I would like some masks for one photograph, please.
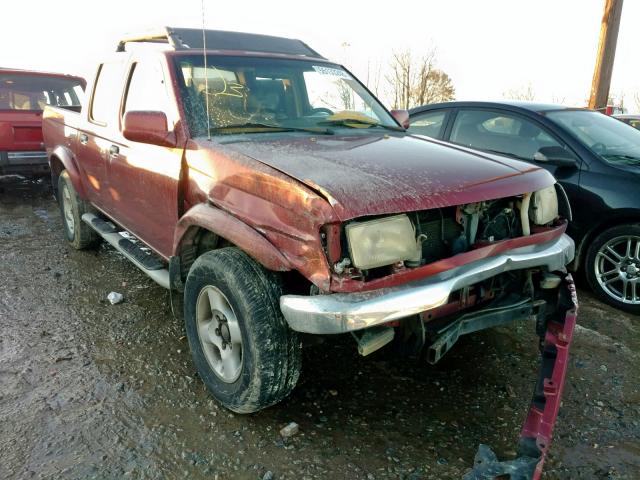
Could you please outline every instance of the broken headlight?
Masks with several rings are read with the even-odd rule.
[[[353,222],[347,225],[345,229],[352,264],[359,269],[369,269],[389,265],[402,261],[415,259],[420,257],[414,226],[407,215],[402,214],[363,222]]]
[[[553,185],[537,191],[532,194],[531,201],[529,207],[529,218],[532,223],[536,225],[545,225],[550,223],[558,217],[558,200],[556,190],[554,185]]]

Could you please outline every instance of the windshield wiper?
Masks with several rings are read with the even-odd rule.
[[[403,132],[406,130],[399,127],[395,127],[386,125],[373,121],[370,122],[365,120],[353,118],[341,118],[333,120],[328,119],[316,123],[319,125],[336,125],[349,127],[354,128],[359,128],[351,126],[354,124],[361,125],[365,125],[369,127],[379,127],[394,131]]]
[[[636,157],[631,155],[621,154],[603,154],[605,155],[600,155],[602,156],[606,159],[611,160],[616,159],[620,159],[628,161],[631,161],[628,163],[640,163],[640,157]]]
[[[331,129],[325,128],[311,128],[293,127],[273,125],[253,122],[249,122],[242,124],[237,124],[214,127],[210,129],[212,133],[221,132],[228,130],[243,129],[243,128],[252,129],[257,129],[284,132],[303,132],[326,135],[333,135],[334,133]],[[251,132],[255,134],[260,132]]]
[[[531,159],[517,155],[513,153],[505,152],[497,150],[489,149],[482,149],[483,151],[513,158],[520,160],[529,161],[531,161]],[[467,148],[473,148],[477,149],[476,147],[471,146]]]

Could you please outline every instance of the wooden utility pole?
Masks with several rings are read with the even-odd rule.
[[[595,67],[589,103],[589,108],[594,109],[604,109],[607,104],[609,93],[620,22],[623,4],[623,0],[605,0],[604,14],[602,19],[598,50]]]

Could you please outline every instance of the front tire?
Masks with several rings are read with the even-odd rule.
[[[58,176],[58,199],[66,238],[73,247],[78,250],[86,249],[95,246],[100,240],[98,234],[89,226],[82,221],[82,215],[88,212],[91,208],[87,203],[80,198],[74,188],[67,171],[65,170]]]
[[[588,283],[599,298],[603,301],[622,310],[636,314],[640,314],[640,224],[628,224],[614,227],[603,232],[594,239],[587,252],[585,272]]]
[[[190,270],[186,282],[184,296],[185,327],[194,362],[201,378],[214,397],[227,408],[237,413],[251,413],[279,402],[293,390],[299,377],[301,366],[301,343],[297,334],[290,330],[280,311],[279,302],[281,290],[277,277],[236,248],[225,248],[205,253],[196,260]]]

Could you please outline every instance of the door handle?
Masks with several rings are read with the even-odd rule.
[[[111,145],[109,149],[109,156],[112,158],[117,158],[119,154],[119,147],[115,145]]]
[[[83,133],[81,134],[80,135],[79,140],[82,145],[86,145],[88,142],[88,135],[87,135]]]

